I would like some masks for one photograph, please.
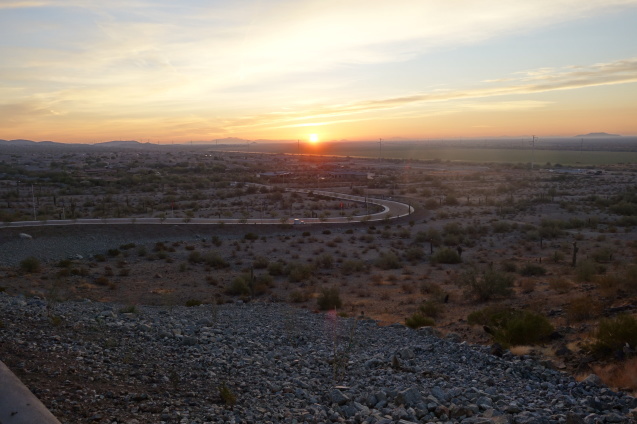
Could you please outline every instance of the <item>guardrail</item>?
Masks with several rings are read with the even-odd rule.
[[[11,371],[1,360],[0,362],[0,423],[5,424],[62,424],[40,401]]]

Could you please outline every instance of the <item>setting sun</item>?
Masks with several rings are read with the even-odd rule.
[[[310,134],[309,139],[309,141],[313,143],[317,143],[319,140],[319,138],[317,134]]]

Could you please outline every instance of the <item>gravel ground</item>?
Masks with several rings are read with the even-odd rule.
[[[0,292],[0,357],[63,423],[381,423],[626,423],[637,422],[637,400],[602,386],[593,375],[582,383],[527,356],[517,357],[461,342],[452,334],[441,340],[431,329],[411,330],[399,325],[381,327],[370,319],[344,319],[328,314],[315,314],[294,309],[282,304],[234,304],[221,306],[124,308],[120,305],[90,302],[51,303],[37,298],[13,297]]]

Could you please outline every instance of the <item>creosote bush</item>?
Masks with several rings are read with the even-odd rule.
[[[542,276],[546,274],[546,269],[539,265],[530,263],[525,265],[519,270],[520,275],[529,277],[530,276]]]
[[[554,328],[546,317],[531,311],[525,310],[519,310],[511,308],[499,306],[492,306],[471,313],[468,317],[468,323],[471,325],[481,324],[487,327],[494,340],[500,343],[504,346],[529,345],[540,343],[548,339],[553,332]]]
[[[465,286],[465,295],[472,297],[481,302],[487,301],[496,296],[505,297],[511,295],[514,279],[512,275],[499,271],[493,269],[489,269],[481,273],[474,268],[465,271],[461,276],[460,280],[461,284]]]
[[[421,312],[417,312],[408,317],[405,320],[405,325],[413,329],[415,329],[426,326],[433,326],[435,323],[433,319],[425,316],[420,313]]]
[[[22,260],[19,265],[20,265],[20,269],[25,272],[32,273],[38,272],[41,268],[40,261],[36,258],[32,256],[31,256]]]
[[[384,270],[397,269],[402,267],[401,261],[396,254],[390,251],[391,252],[381,252],[378,258],[376,259],[375,264],[378,267]]]
[[[338,288],[334,287],[329,288],[323,288],[317,299],[317,304],[320,310],[330,310],[339,308],[342,306],[342,302],[340,298],[340,294]]]
[[[442,248],[436,250],[430,259],[431,264],[435,265],[438,264],[457,264],[461,262],[461,258],[457,251],[451,248],[446,247]]]
[[[612,355],[616,352],[621,351],[626,344],[633,348],[637,345],[637,319],[630,315],[624,313],[613,318],[604,319],[600,320],[598,328],[594,335],[596,340],[590,346],[592,353],[599,357],[604,357]]]
[[[219,394],[221,399],[226,406],[232,407],[236,404],[236,400],[237,402],[236,396],[226,384],[224,381],[218,388]]]

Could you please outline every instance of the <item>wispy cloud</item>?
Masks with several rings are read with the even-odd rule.
[[[562,69],[544,70],[540,72],[533,70],[522,72],[523,76],[493,80],[487,86],[463,90],[454,90],[436,91],[389,98],[372,99],[328,107],[319,105],[307,110],[290,113],[271,113],[226,123],[226,127],[230,130],[241,128],[272,125],[305,126],[294,121],[317,122],[323,119],[344,116],[359,115],[372,112],[398,110],[405,107],[417,107],[445,102],[495,98],[503,96],[522,95],[562,90],[570,90],[605,85],[629,83],[637,83],[637,57],[608,63],[601,63],[588,66],[567,67]],[[514,101],[454,104],[452,108],[456,110],[468,109],[497,110],[520,110],[546,107],[552,103],[548,101],[528,100],[516,100]],[[392,114],[385,114],[383,118],[389,118]],[[366,116],[359,119],[368,119]]]

